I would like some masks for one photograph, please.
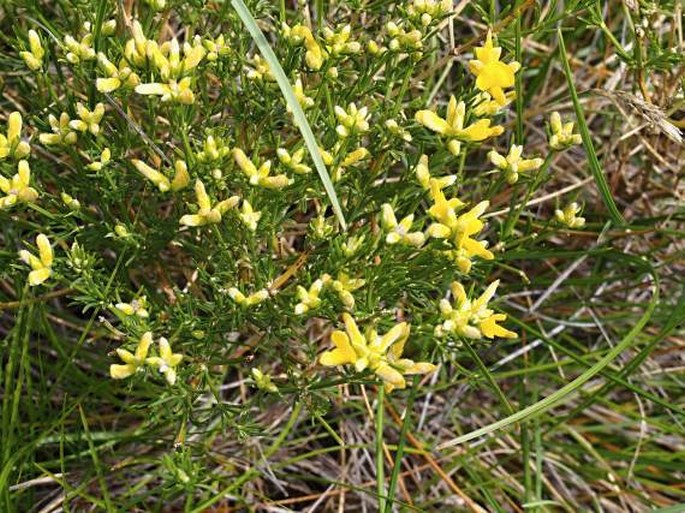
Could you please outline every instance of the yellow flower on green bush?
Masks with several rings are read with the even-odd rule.
[[[510,149],[506,157],[500,154],[496,150],[492,150],[487,154],[490,160],[499,170],[504,172],[506,181],[512,185],[517,182],[519,178],[519,173],[535,170],[541,167],[544,162],[543,158],[524,159],[522,156],[523,146],[513,144]]]
[[[43,60],[45,53],[38,33],[31,28],[28,32],[29,50],[20,52],[20,56],[24,61],[28,68],[33,71],[38,71],[42,69]]]
[[[361,333],[355,320],[348,314],[344,312],[343,319],[347,331],[334,331],[331,335],[331,341],[335,348],[322,354],[319,360],[322,365],[329,366],[353,365],[357,372],[362,372],[367,369],[373,371],[384,383],[385,390],[389,392],[395,389],[402,389],[406,387],[405,375],[432,373],[436,369],[435,365],[425,362],[416,362],[402,357],[405,345],[410,333],[410,326],[405,322],[399,323],[384,335],[380,335],[373,329],[367,331],[365,335]]]
[[[454,334],[472,339],[486,338],[490,339],[497,338],[516,338],[517,334],[497,324],[506,320],[507,314],[496,313],[487,306],[494,295],[499,284],[499,279],[489,285],[480,297],[474,300],[469,300],[462,284],[456,281],[451,284],[451,290],[453,298],[453,304],[446,299],[441,300],[439,306],[441,315],[444,320],[442,324],[436,327],[436,335],[441,336],[448,334]]]
[[[423,232],[419,231],[410,232],[414,221],[414,214],[410,214],[398,222],[393,207],[387,203],[382,205],[381,210],[381,223],[384,229],[388,232],[386,236],[386,243],[391,244],[401,244],[419,247],[425,242],[425,236]]]
[[[255,211],[253,207],[250,202],[246,199],[244,199],[240,208],[239,218],[243,223],[250,231],[255,232],[260,219],[261,219],[262,213],[259,211]]]
[[[52,274],[53,252],[48,238],[44,234],[39,234],[36,239],[36,244],[39,251],[38,256],[34,255],[27,250],[20,250],[19,255],[21,260],[31,266],[32,270],[29,274],[28,278],[30,286],[36,286],[46,281]]]
[[[33,203],[38,197],[38,192],[34,188],[30,186],[31,173],[28,161],[22,159],[18,164],[18,171],[10,180],[0,175],[0,190],[6,195],[0,199],[0,210],[9,208],[18,203]]]
[[[265,161],[258,169],[240,148],[234,148],[233,153],[235,161],[248,179],[250,184],[255,186],[259,186],[270,189],[281,189],[292,184],[294,182],[285,175],[270,175],[271,169],[271,161]]]
[[[578,145],[582,143],[581,135],[574,133],[574,121],[569,121],[563,124],[560,114],[557,112],[553,112],[550,117],[550,123],[551,135],[549,139],[549,144],[550,148],[556,151],[562,151],[574,145]]]
[[[57,145],[72,145],[76,143],[78,136],[77,134],[70,126],[71,121],[69,115],[65,112],[61,112],[59,119],[51,113],[48,117],[48,121],[52,129],[52,133],[41,133],[39,136],[39,140],[42,144],[50,146]]]
[[[100,52],[97,57],[99,65],[106,75],[106,77],[101,77],[96,79],[96,87],[98,91],[105,93],[109,93],[124,87],[131,89],[135,88],[140,82],[140,77],[128,65],[126,60],[122,59],[118,68],[108,59],[104,53]]]
[[[585,218],[578,216],[582,209],[576,202],[572,202],[564,207],[565,208],[555,210],[555,218],[562,224],[572,229],[577,229],[582,228],[585,224]]]
[[[162,336],[159,340],[159,356],[148,357],[144,360],[146,364],[157,368],[165,377],[167,382],[171,385],[175,384],[177,376],[176,368],[183,359],[183,355],[178,353],[173,353],[170,345],[167,339]]]
[[[247,295],[243,294],[237,287],[232,287],[227,290],[228,295],[239,305],[245,307],[249,307],[257,305],[269,298],[269,291],[265,288]]]
[[[484,45],[475,49],[475,58],[469,62],[469,69],[476,77],[476,87],[482,91],[488,92],[496,102],[503,106],[508,102],[503,89],[513,87],[515,83],[515,74],[521,67],[519,63],[515,61],[507,64],[501,61],[502,48],[494,46],[492,39],[492,32],[488,31]]]
[[[192,227],[203,226],[207,224],[214,224],[219,223],[222,219],[222,215],[228,210],[237,206],[240,200],[239,196],[234,196],[213,205],[201,180],[198,179],[195,184],[195,192],[199,211],[195,214],[187,214],[181,217],[179,223],[183,225]]]
[[[479,142],[492,137],[500,135],[504,132],[504,128],[499,125],[491,126],[491,119],[481,119],[474,122],[465,127],[466,113],[466,106],[464,101],[457,102],[456,97],[450,96],[445,119],[430,110],[421,110],[416,113],[415,118],[417,122],[446,138],[448,150],[454,155],[458,155],[461,149],[461,141],[470,142]]]
[[[27,157],[30,153],[30,147],[29,143],[21,139],[21,135],[23,120],[20,112],[16,111],[10,114],[8,118],[6,136],[0,133],[0,160],[10,157],[19,160]]]
[[[126,379],[142,369],[145,364],[149,349],[153,339],[152,332],[147,331],[143,334],[138,343],[134,353],[122,348],[117,348],[116,352],[119,357],[125,364],[110,364],[110,376],[114,379]]]
[[[104,104],[98,103],[92,111],[87,108],[79,101],[76,106],[76,112],[80,119],[70,121],[69,126],[74,130],[81,132],[89,131],[93,135],[97,136],[100,131],[100,124],[105,112]]]

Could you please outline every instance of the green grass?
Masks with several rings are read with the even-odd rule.
[[[685,302],[681,147],[665,136],[649,115],[676,122],[683,119],[681,7],[675,2],[456,2],[460,11],[431,21],[424,30],[406,9],[412,3],[381,0],[291,2],[170,0],[156,12],[152,2],[0,0],[0,133],[5,133],[9,113],[21,111],[37,202],[0,210],[0,512],[96,511],[205,512],[273,511],[674,512],[685,510],[685,412],[682,349]],[[150,41],[225,36],[230,50],[179,74],[192,77],[193,103],[164,102],[123,88],[103,95],[94,85],[105,71],[94,61],[67,63],[64,35],[79,37],[84,21],[93,23],[91,45],[118,66],[135,18]],[[468,274],[445,255],[443,240],[429,239],[421,249],[387,243],[380,205],[391,203],[398,220],[415,213],[410,233],[429,228],[431,199],[418,182],[413,168],[425,152],[432,176],[457,175],[445,193],[472,205],[488,199],[484,230],[473,237],[488,241],[494,260],[475,259]],[[492,26],[505,60],[523,63],[511,88],[517,98],[493,119],[505,132],[478,144],[463,142],[460,155],[451,155],[444,140],[414,119],[416,111],[431,109],[443,118],[450,94],[467,102],[467,125],[475,119],[470,102],[478,91],[467,64]],[[319,364],[345,311],[383,335],[402,320],[412,325],[404,357],[440,365],[433,375],[406,377],[408,389],[385,392],[375,372]],[[474,299],[495,279],[501,280],[492,308],[509,316],[502,324],[519,335],[517,339],[436,338],[434,328],[443,322],[437,304],[457,279]],[[150,365],[127,379],[111,379],[109,365],[122,363],[116,348],[134,349],[145,331],[153,331],[155,356],[161,335],[184,357],[173,386]],[[324,26],[337,31],[347,23],[360,51],[326,58],[320,71],[307,68],[303,43],[287,40],[280,23],[309,25],[318,44],[325,47]],[[39,142],[39,134],[51,132],[47,114],[77,116],[77,101],[92,109],[100,101],[107,107],[98,135],[81,133],[75,146],[53,146]],[[208,136],[244,151],[257,167],[271,159],[270,176],[284,174],[294,182],[279,190],[252,184],[228,152],[208,161],[202,154]],[[337,279],[340,271],[365,280],[349,308],[335,289],[325,285],[319,306],[301,316],[294,315],[299,285],[307,289],[326,273]],[[196,211],[195,179],[202,180],[214,204],[237,194],[241,203],[223,213],[220,223],[180,228],[178,218]],[[487,158],[491,148],[506,156],[511,144],[523,144],[525,158],[542,157],[544,165],[510,186]],[[17,255],[24,248],[34,253],[37,234],[47,234],[55,255],[51,278],[39,287],[28,286],[29,267]],[[172,178],[174,160],[186,160],[190,175],[188,188],[163,193],[130,164],[138,158]],[[549,115],[554,111],[575,122],[583,144],[559,153],[549,149]],[[340,138],[335,106],[369,107],[369,131]],[[370,53],[368,43],[390,46],[389,20],[421,31],[421,50],[408,38],[404,52]],[[27,30],[37,30],[46,51],[41,72],[29,70],[18,53],[27,49]],[[585,227],[571,230],[555,221],[555,211],[574,201],[582,205]],[[296,174],[278,160],[276,149],[301,150],[311,173]],[[226,291],[234,285],[247,295],[265,289],[269,297],[255,308],[240,307]],[[112,305],[146,296],[150,317],[125,316]],[[248,230],[238,215],[246,199],[262,214],[255,232]],[[164,81],[154,62],[133,65],[143,83]],[[336,168],[359,146],[370,154],[347,167],[336,182]],[[260,368],[279,388],[274,394],[258,386],[251,369]],[[10,180],[17,171],[17,158],[0,159],[0,175]],[[313,104],[301,108],[294,83],[299,76]],[[112,161],[100,170],[87,168],[109,147]],[[78,210],[63,203],[62,191],[81,202]],[[274,75],[272,80],[254,56],[262,54]],[[103,21],[116,19],[117,31],[108,36]],[[333,163],[325,164],[319,146],[332,153]],[[390,119],[406,132],[392,132]]]

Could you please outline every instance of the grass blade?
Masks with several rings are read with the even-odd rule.
[[[271,47],[243,0],[231,0],[232,5],[255,42],[261,53],[267,62],[274,75],[284,97],[293,114],[296,123],[302,134],[309,152],[313,160],[318,173],[323,183],[325,191],[330,199],[333,210],[343,230],[346,230],[346,223],[332,182],[320,155],[315,137],[303,111],[293,92],[292,87],[284,71]]]
[[[593,177],[601,195],[603,201],[609,212],[611,218],[614,224],[621,225],[626,224],[614,200],[593,146],[591,137],[578,96],[573,80],[573,75],[569,64],[565,45],[561,28],[557,28],[560,58],[563,67],[577,119],[579,130],[588,159]]]

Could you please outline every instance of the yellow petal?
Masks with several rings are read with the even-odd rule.
[[[36,286],[42,283],[48,279],[51,274],[51,270],[48,268],[43,268],[41,269],[34,270],[29,273],[28,279],[30,286]]]
[[[148,331],[149,332],[144,333],[140,340],[135,353],[135,357],[137,361],[142,362],[147,356],[150,346],[152,342],[152,333]]]
[[[96,89],[100,92],[105,93],[109,93],[114,91],[121,87],[121,79],[114,77],[116,78],[100,78],[96,79]]]
[[[334,331],[331,335],[331,340],[335,346],[334,350],[324,352],[320,358],[320,363],[325,366],[334,366],[354,363],[357,359],[357,355],[353,348],[347,335],[341,331]]]
[[[498,325],[497,322],[506,320],[506,314],[494,314],[479,323],[479,327],[484,336],[491,339],[496,337],[505,338],[516,338],[517,334],[504,328],[504,327]]]
[[[110,376],[114,379],[123,379],[129,377],[134,374],[136,370],[136,366],[129,364],[123,365],[115,364],[111,364],[110,367]]]
[[[386,363],[382,363],[379,367],[375,369],[375,373],[386,383],[392,385],[392,389],[396,388],[400,389],[404,389],[406,386],[406,382],[404,378],[400,372],[392,367]]]
[[[8,119],[7,139],[10,145],[17,141],[20,137],[22,126],[22,118],[21,114],[17,111],[11,113]]]
[[[157,95],[162,96],[170,93],[169,87],[163,84],[159,83],[143,83],[145,84],[140,84],[135,88],[135,92],[139,94],[146,95]]]
[[[40,259],[42,263],[45,267],[51,266],[53,261],[53,252],[48,239],[44,234],[38,234],[36,241],[39,251]]]
[[[201,210],[207,210],[211,209],[211,202],[209,197],[206,192],[204,185],[201,180],[198,179],[195,184],[195,192],[197,199],[197,204]]]
[[[203,226],[208,224],[208,219],[204,216],[197,215],[193,214],[189,214],[181,217],[179,223],[183,225],[192,227]]]
[[[438,133],[443,134],[448,131],[450,127],[446,120],[439,117],[436,113],[429,110],[421,110],[416,113],[415,117],[416,121],[430,129]]]
[[[181,160],[177,160],[174,165],[175,170],[175,174],[173,179],[171,183],[171,191],[178,191],[183,189],[189,184],[190,178],[187,165],[185,161]]]

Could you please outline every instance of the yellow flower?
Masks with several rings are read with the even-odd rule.
[[[255,383],[258,389],[271,393],[277,393],[278,389],[276,385],[272,382],[271,376],[263,373],[260,369],[256,368],[252,368],[251,373]]]
[[[19,252],[20,259],[31,266],[32,270],[28,277],[30,286],[36,286],[46,281],[52,274],[53,252],[48,238],[44,234],[39,234],[36,239],[36,244],[39,251],[38,257],[25,250]]]
[[[418,180],[421,185],[425,190],[430,191],[434,188],[434,183],[437,190],[441,190],[454,184],[457,178],[456,175],[449,175],[437,178],[433,178],[430,173],[428,155],[422,154],[417,165],[414,169]]]
[[[103,103],[98,103],[92,111],[89,110],[79,101],[76,106],[76,110],[80,120],[73,120],[69,122],[69,126],[74,130],[81,132],[89,131],[92,134],[96,136],[99,134],[100,128],[99,124],[104,116],[105,110]]]
[[[331,171],[331,179],[334,183],[340,180],[347,167],[353,166],[366,159],[370,156],[370,152],[365,147],[360,147],[346,155],[342,162]],[[340,148],[337,142],[334,150],[337,152]]]
[[[410,326],[404,322],[398,324],[385,334],[381,336],[374,330],[369,330],[364,336],[360,331],[354,319],[345,312],[342,317],[347,331],[334,331],[331,335],[331,341],[335,348],[322,354],[319,360],[321,364],[325,366],[354,365],[356,371],[361,372],[370,368],[384,383],[385,390],[389,392],[396,388],[401,389],[406,387],[405,375],[416,374],[426,374],[434,371],[436,367],[432,364],[424,362],[415,362],[409,359],[401,358],[406,341],[410,333]]]
[[[53,133],[43,133],[39,135],[39,139],[42,144],[49,145],[56,145],[60,144],[69,145],[73,145],[77,140],[77,133],[73,131],[70,125],[70,120],[69,116],[66,112],[62,112],[58,120],[52,113],[47,117]]]
[[[134,20],[131,27],[133,37],[126,42],[124,49],[124,56],[127,61],[137,66],[141,67],[145,65],[147,61],[147,45],[148,41],[143,32],[142,27],[138,20]]]
[[[308,290],[299,284],[297,287],[297,294],[299,301],[296,305],[294,311],[296,315],[302,315],[319,307],[321,303],[320,294],[325,286],[330,282],[331,277],[326,274],[314,281]]]
[[[21,140],[21,134],[23,121],[20,112],[16,111],[10,114],[8,118],[7,131],[7,136],[0,134],[0,160],[3,160],[9,156],[18,160],[27,157],[30,153],[30,146],[28,142]]]
[[[140,298],[134,299],[129,303],[125,303],[121,302],[116,304],[115,307],[118,310],[128,316],[136,316],[142,318],[149,318],[149,313],[147,309],[147,301],[146,296],[141,296]]]
[[[116,349],[116,352],[124,364],[110,364],[110,376],[114,379],[123,379],[133,375],[144,366],[150,346],[152,342],[152,333],[148,331],[142,335],[139,341],[134,354],[125,349],[121,348]]]
[[[165,192],[169,191],[171,187],[171,183],[167,177],[162,173],[143,162],[137,159],[132,159],[131,163],[138,171],[155,185],[156,185],[161,192]]]
[[[35,30],[32,29],[28,31],[29,51],[24,51],[20,52],[20,56],[24,61],[28,68],[33,71],[39,71],[42,67],[42,63],[45,53],[39,35]]]
[[[314,105],[314,100],[310,97],[306,95],[303,86],[301,78],[298,77],[295,82],[293,86],[293,91],[296,98],[303,110],[306,110]],[[289,105],[286,105],[287,112],[291,113],[291,109]]]
[[[352,30],[351,25],[347,24],[334,31],[329,27],[324,27],[322,31],[324,39],[326,43],[326,50],[328,54],[335,56],[345,54],[358,54],[361,50],[361,46],[360,42],[350,41]]]
[[[420,20],[421,25],[426,26],[430,25],[433,20],[442,16],[451,11],[453,3],[453,0],[412,0],[407,8],[407,12],[410,18]]]
[[[457,216],[455,209],[463,206],[462,202],[454,199],[447,201],[438,184],[432,183],[432,195],[435,203],[429,210],[429,214],[437,221],[429,226],[427,232],[428,236],[441,239],[449,239],[455,249],[450,251],[447,254],[453,256],[463,273],[468,273],[471,267],[470,262],[472,257],[477,256],[487,260],[493,259],[494,255],[487,249],[484,241],[474,240],[472,236],[478,234],[483,229],[484,224],[479,218],[489,205],[488,201],[480,202],[469,211]]]
[[[561,210],[555,210],[555,217],[559,222],[572,229],[577,229],[582,228],[585,224],[585,218],[576,215],[581,212],[581,208],[576,202],[572,202]]]
[[[391,244],[401,244],[419,247],[425,242],[425,236],[422,231],[410,232],[414,218],[413,214],[406,216],[398,223],[393,209],[391,205],[386,203],[381,206],[381,223],[384,229],[389,232],[386,237],[386,243]]]
[[[392,119],[385,120],[385,127],[395,136],[400,138],[406,142],[410,142],[413,140],[412,136],[404,127],[400,126],[396,120]]]
[[[370,127],[368,122],[369,114],[367,107],[357,108],[355,103],[349,103],[347,110],[340,106],[335,106],[334,111],[339,123],[336,129],[339,137],[344,138],[354,134],[359,134],[367,132]]]
[[[140,84],[134,88],[138,94],[147,95],[152,95],[161,96],[161,101],[166,102],[171,101],[188,105],[194,103],[195,98],[193,92],[190,88],[192,82],[191,77],[186,77],[178,81],[172,79],[165,83],[148,83]]]
[[[175,38],[167,41],[158,46],[155,42],[151,41],[147,42],[147,54],[157,69],[163,81],[168,81],[171,79],[177,79],[187,74],[196,68],[200,63],[206,54],[206,51],[199,40],[194,41],[194,44],[186,43],[183,47],[183,58],[181,58],[181,48],[177,39]]]
[[[190,178],[185,161],[181,160],[177,160],[174,164],[174,177],[171,182],[166,175],[143,162],[137,159],[132,159],[131,163],[140,173],[157,186],[160,192],[174,191],[178,191],[184,188],[188,185]]]
[[[366,283],[365,280],[356,278],[350,278],[348,274],[340,272],[337,279],[333,280],[331,284],[332,289],[337,292],[340,299],[344,306],[350,309],[354,308],[355,300],[351,292],[355,291],[361,287]]]
[[[411,54],[412,58],[420,58],[422,54],[423,44],[423,35],[421,31],[417,29],[409,30],[405,29],[403,23],[396,23],[391,21],[386,24],[386,31],[390,39],[388,43],[388,50],[395,52],[405,52]]]
[[[326,56],[323,50],[314,37],[310,29],[300,24],[290,27],[286,23],[282,23],[282,30],[284,37],[293,44],[303,44],[306,50],[305,57],[305,62],[310,69],[314,71],[320,70],[323,65]]]
[[[524,159],[522,157],[523,145],[512,145],[507,156],[505,157],[501,155],[495,150],[491,150],[488,154],[490,160],[499,170],[504,171],[507,182],[513,184],[517,182],[519,177],[519,173],[538,169],[544,162],[542,158]]]
[[[195,192],[199,209],[197,214],[188,214],[181,217],[179,223],[186,226],[202,226],[208,224],[215,224],[220,222],[224,213],[231,208],[236,207],[240,200],[239,196],[233,196],[227,199],[217,203],[213,207],[209,197],[201,180],[198,179],[195,184]]]
[[[227,144],[225,144],[221,139],[217,140],[213,135],[209,135],[203,143],[203,150],[197,153],[196,158],[201,162],[208,162],[220,160],[227,156],[231,151]]]
[[[108,77],[96,78],[96,87],[98,91],[105,93],[112,92],[122,87],[131,89],[136,87],[140,82],[140,78],[127,64],[126,60],[122,59],[118,68],[108,59],[104,53],[100,52],[98,55],[98,62],[101,68]]]
[[[294,182],[285,175],[278,175],[270,176],[271,165],[271,161],[266,161],[258,169],[254,164],[245,154],[240,148],[234,148],[233,153],[234,159],[240,168],[247,177],[251,185],[259,186],[271,189],[281,189],[293,183]]]
[[[491,119],[480,119],[465,127],[465,101],[457,102],[455,97],[451,96],[447,109],[446,118],[442,118],[430,110],[422,110],[417,112],[415,116],[416,121],[448,139],[447,148],[454,155],[458,155],[461,148],[461,141],[479,142],[491,137],[501,135],[504,130],[501,125],[491,126]]]
[[[0,175],[0,189],[6,196],[0,199],[0,210],[12,207],[14,205],[21,202],[28,203],[34,202],[38,197],[38,192],[30,186],[30,182],[31,174],[29,164],[25,159],[18,162],[18,171],[10,180]]]
[[[276,80],[274,75],[271,69],[266,61],[259,54],[255,54],[251,61],[253,68],[248,71],[247,75],[247,79],[260,81],[265,80],[272,82]]]
[[[561,115],[557,112],[552,112],[550,119],[550,127],[552,134],[550,137],[549,142],[550,148],[556,151],[562,151],[574,145],[578,145],[582,143],[581,135],[573,133],[574,125],[573,120],[562,124]]]
[[[257,225],[260,219],[262,214],[258,211],[254,211],[252,206],[248,200],[244,200],[241,207],[241,211],[239,214],[239,218],[248,229],[253,232],[256,231]]]
[[[281,163],[293,172],[297,174],[307,174],[312,171],[311,167],[303,163],[303,160],[305,156],[305,150],[303,146],[291,154],[284,148],[277,148],[277,155]]]
[[[60,196],[64,204],[69,208],[74,211],[79,210],[81,205],[79,201],[75,198],[65,192],[61,192]]]
[[[167,382],[171,385],[175,383],[177,375],[176,368],[183,359],[183,355],[178,353],[173,353],[169,343],[167,339],[162,336],[159,340],[159,356],[155,357],[149,357],[145,359],[145,363],[152,366],[157,367],[160,372],[164,374]]]
[[[226,43],[224,34],[221,34],[213,39],[209,37],[202,38],[202,43],[207,51],[206,59],[210,62],[214,62],[221,56],[225,56],[230,54],[230,46]]]
[[[475,49],[475,59],[469,62],[469,70],[477,77],[476,82],[476,86],[479,90],[488,92],[496,102],[503,106],[508,102],[504,93],[505,88],[513,87],[515,82],[514,74],[520,69],[520,64],[515,61],[508,64],[500,61],[502,48],[493,46],[492,36],[492,32],[488,31],[484,46]]]
[[[98,161],[94,161],[87,165],[87,168],[92,171],[99,171],[108,165],[111,159],[111,150],[108,148],[104,148]]]
[[[269,295],[269,291],[266,289],[262,289],[247,296],[244,295],[240,290],[235,287],[230,287],[227,292],[230,297],[238,304],[244,307],[250,307],[259,304],[268,299]]]
[[[78,41],[70,35],[65,36],[64,40],[64,44],[67,50],[66,59],[69,63],[76,65],[82,62],[94,59],[96,55],[94,49],[91,47],[93,35],[88,29],[80,41]]]
[[[349,258],[355,255],[360,249],[362,245],[365,240],[365,235],[360,235],[356,236],[352,236],[346,241],[341,244],[341,248],[345,256]]]
[[[501,104],[493,99],[491,95],[486,92],[482,92],[475,96],[472,102],[474,106],[472,111],[475,116],[480,117],[491,117],[499,113],[502,109],[513,101],[516,97],[516,92],[513,90],[505,94],[505,103]]]
[[[468,338],[477,339],[485,337],[490,339],[497,338],[516,338],[517,334],[496,324],[506,320],[506,314],[498,314],[488,308],[488,304],[494,295],[499,284],[499,279],[488,286],[481,296],[475,300],[469,300],[462,284],[456,281],[451,284],[451,290],[453,298],[452,305],[446,298],[440,301],[439,308],[444,321],[441,325],[437,326],[435,331],[437,336],[444,336],[451,333]]]

